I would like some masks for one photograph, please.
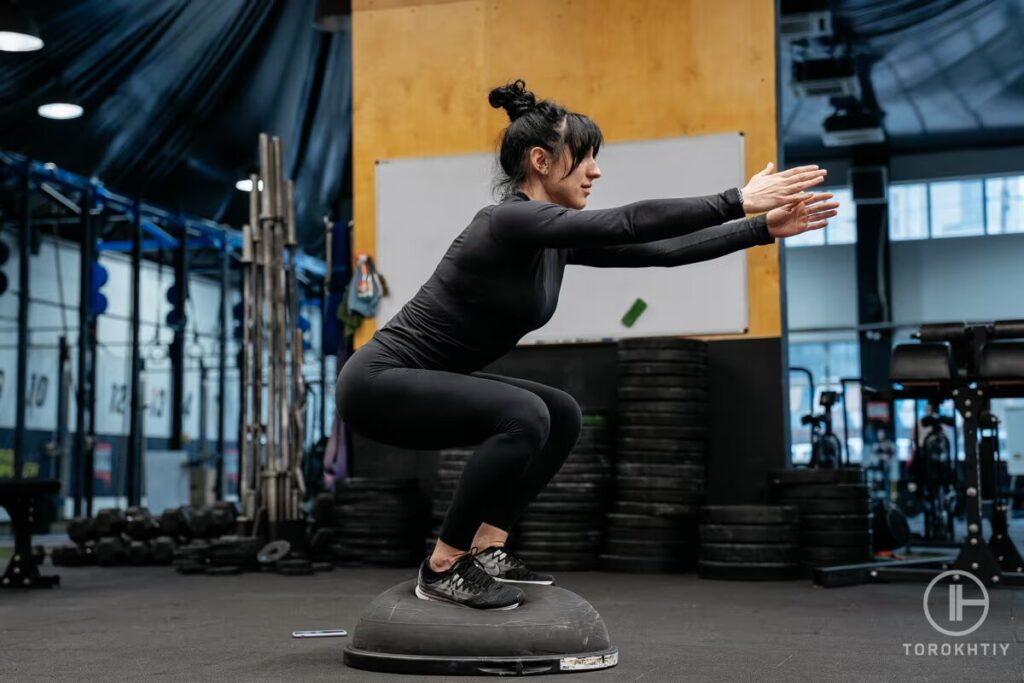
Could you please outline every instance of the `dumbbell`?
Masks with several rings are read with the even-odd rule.
[[[127,562],[133,565],[144,565],[149,563],[151,558],[150,544],[146,541],[134,540],[128,545],[127,554]]]
[[[124,512],[116,508],[106,508],[98,511],[95,517],[94,524],[95,532],[100,538],[107,537],[118,537],[126,530],[127,522]]]
[[[215,536],[216,525],[213,512],[213,508],[209,506],[205,506],[200,508],[189,508],[186,512],[188,520],[188,527],[191,531],[191,535],[195,538],[203,539],[207,539]]]
[[[154,564],[159,564],[163,565],[170,564],[173,559],[177,545],[171,536],[159,536],[150,542],[150,548],[151,558]]]
[[[332,493],[322,493],[317,495],[312,504],[312,516],[315,524],[319,527],[329,527],[334,525],[335,513],[334,497]]]
[[[211,510],[213,533],[216,536],[235,534],[236,531],[238,511],[233,502],[225,501],[221,501],[214,504]]]
[[[173,538],[186,538],[190,536],[190,532],[188,528],[186,513],[186,508],[182,507],[175,508],[166,508],[161,514],[158,521],[159,533],[162,536],[167,536]]]
[[[96,531],[92,520],[86,518],[76,517],[68,522],[67,529],[68,536],[70,540],[77,544],[82,544],[88,541],[96,539]]]
[[[130,507],[125,511],[126,521],[126,533],[132,539],[138,541],[147,541],[157,535],[159,530],[148,509],[143,507]]]
[[[97,542],[95,552],[96,562],[101,566],[112,566],[121,564],[125,561],[127,554],[127,548],[120,537],[104,537]]]

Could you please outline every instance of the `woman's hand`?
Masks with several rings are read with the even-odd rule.
[[[767,213],[768,230],[773,238],[784,238],[800,234],[807,231],[824,228],[828,223],[827,219],[836,216],[839,203],[827,201],[833,198],[833,193],[818,193],[810,195],[807,199],[789,204],[772,210]]]
[[[754,175],[742,190],[744,212],[748,214],[762,213],[798,201],[804,200],[812,196],[806,190],[824,181],[827,171],[815,165],[802,166],[775,173],[773,164],[769,162],[764,170]]]

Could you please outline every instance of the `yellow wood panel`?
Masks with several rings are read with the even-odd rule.
[[[383,158],[491,151],[506,120],[504,112],[489,108],[486,99],[489,88],[515,78],[524,78],[531,90],[595,118],[609,142],[736,131],[745,133],[748,176],[776,159],[774,2],[767,0],[505,0],[361,0],[353,14],[355,249],[372,253],[374,246],[374,160]],[[781,334],[778,250],[775,245],[748,250],[749,332],[745,337],[773,337]],[[369,339],[374,329],[366,323],[357,337],[357,344]]]

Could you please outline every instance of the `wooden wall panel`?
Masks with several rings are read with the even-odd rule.
[[[748,176],[777,158],[776,129],[774,2],[765,0],[356,0],[353,13],[355,250],[374,252],[374,164],[376,159],[493,151],[506,120],[504,112],[489,108],[486,99],[491,86],[523,77],[531,90],[595,118],[609,142],[735,131],[745,133]],[[745,338],[781,336],[779,257],[776,244],[748,250],[750,329]],[[373,328],[366,323],[356,338],[359,345],[371,337]]]

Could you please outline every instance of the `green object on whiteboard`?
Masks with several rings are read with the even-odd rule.
[[[642,298],[637,298],[636,300],[622,318],[622,324],[626,327],[632,327],[640,315],[646,310],[647,306],[646,302]]]

